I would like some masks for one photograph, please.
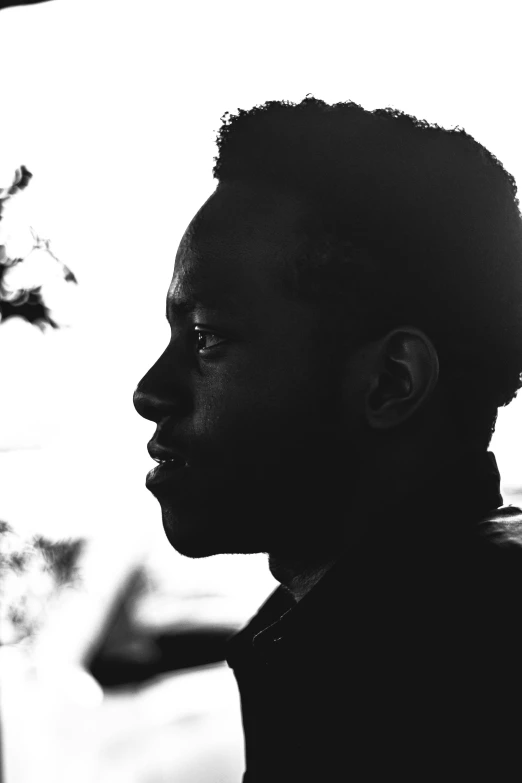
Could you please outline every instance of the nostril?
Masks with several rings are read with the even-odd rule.
[[[144,392],[138,388],[133,395],[133,405],[138,414],[144,418],[151,421],[156,421],[160,419],[161,404],[159,398]]]
[[[145,392],[138,387],[133,395],[133,404],[136,411],[143,418],[158,424],[164,419],[168,417],[173,417],[178,418],[188,412],[191,406],[188,396],[186,397],[168,392],[162,396],[149,392]]]

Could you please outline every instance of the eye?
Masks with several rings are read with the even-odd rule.
[[[224,338],[223,338],[209,330],[204,329],[200,327],[195,327],[196,348],[198,352],[206,351],[218,346],[219,345],[224,342]]]

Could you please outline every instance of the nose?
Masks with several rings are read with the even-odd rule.
[[[141,380],[133,394],[133,402],[135,409],[139,415],[148,420],[158,423],[167,413],[167,406],[165,398],[151,392],[145,391],[141,385]]]
[[[139,382],[133,394],[133,402],[135,409],[139,415],[148,420],[158,423],[163,419],[179,411],[180,405],[183,395],[179,383],[179,379],[174,379],[174,369],[167,360],[165,352],[149,370]]]

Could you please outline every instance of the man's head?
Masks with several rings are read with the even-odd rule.
[[[498,406],[509,402],[518,390],[522,361],[522,227],[514,182],[491,155],[462,131],[445,131],[392,111],[367,112],[352,103],[329,106],[312,98],[297,105],[273,102],[234,117],[221,127],[214,173],[220,184],[189,225],[177,254],[166,304],[172,339],[162,355],[141,381],[135,393],[136,410],[159,425],[150,451],[158,457],[176,454],[182,466],[162,466],[148,485],[160,501],[167,536],[175,548],[189,556],[258,551],[330,554],[342,545],[347,515],[366,503],[373,478],[394,477],[382,491],[410,482],[445,443],[484,451],[490,439]]]

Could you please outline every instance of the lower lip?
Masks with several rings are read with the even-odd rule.
[[[150,471],[149,471],[146,477],[146,487],[148,488],[160,485],[165,482],[171,481],[174,476],[183,473],[187,466],[186,464],[181,466],[166,463],[157,465]]]

